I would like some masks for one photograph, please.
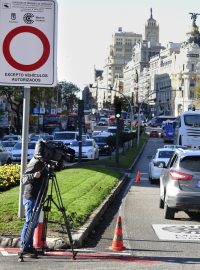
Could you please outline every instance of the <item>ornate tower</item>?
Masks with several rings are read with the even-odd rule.
[[[150,17],[147,21],[147,24],[145,26],[145,35],[144,39],[151,42],[151,44],[158,44],[159,42],[159,25],[155,22],[157,21],[153,18],[152,11],[152,7],[150,10]]]

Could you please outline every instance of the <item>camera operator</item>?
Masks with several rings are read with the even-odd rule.
[[[34,156],[28,164],[27,169],[22,178],[22,184],[24,187],[23,200],[23,204],[25,207],[25,222],[22,230],[21,237],[21,253],[33,255],[30,257],[37,257],[37,251],[33,247],[33,239],[34,231],[37,225],[39,216],[32,220],[31,219],[33,212],[34,212],[34,207],[38,207],[38,201],[42,201],[42,194],[46,191],[42,189],[46,186],[46,182],[44,182],[48,177],[49,170],[47,165],[52,164],[51,163],[56,161],[56,163],[62,159],[65,154],[66,148],[64,144],[56,143],[40,140],[36,143]],[[29,228],[30,221],[35,223],[31,224],[31,228]]]
[[[33,223],[33,228],[31,228],[31,232],[28,239],[29,240],[25,239],[25,238],[28,226],[30,222],[32,214],[34,209],[38,194],[42,186],[43,180],[44,182],[46,177],[45,177],[47,173],[44,169],[44,162],[41,160],[37,158],[33,157],[29,163],[27,167],[27,169],[22,178],[22,183],[24,187],[23,198],[23,204],[25,208],[25,222],[22,230],[21,237],[21,250],[23,249],[24,254],[30,254],[31,257],[37,257],[37,252],[33,247],[33,239],[34,231],[37,225],[38,221],[36,221],[34,225]]]

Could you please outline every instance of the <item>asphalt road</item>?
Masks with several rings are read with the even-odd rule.
[[[94,253],[78,253],[76,261],[73,261],[69,255],[65,256],[55,256],[51,257],[41,256],[40,259],[35,259],[25,258],[25,263],[17,263],[17,256],[12,253],[7,249],[8,253],[1,252],[0,259],[0,270],[15,269],[62,269],[99,270],[110,269],[114,270],[123,269],[154,269],[163,269],[167,270],[174,269],[200,269],[200,245],[200,226],[199,221],[191,220],[183,211],[176,214],[174,220],[165,220],[163,210],[158,208],[159,198],[159,185],[151,185],[148,180],[148,164],[149,160],[158,147],[162,147],[163,143],[161,138],[150,138],[146,146],[131,175],[131,180],[129,183],[129,188],[125,187],[103,216],[99,225],[95,228],[85,244],[85,249],[89,250],[93,250]],[[112,244],[115,232],[116,220],[120,214],[122,218],[123,243],[127,250],[122,251],[120,256],[114,254],[108,249]],[[141,181],[135,184],[135,177],[139,169],[141,173]]]

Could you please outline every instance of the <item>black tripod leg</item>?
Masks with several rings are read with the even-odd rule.
[[[63,217],[64,221],[68,236],[72,252],[74,261],[76,258],[77,252],[74,251],[74,248],[73,241],[71,233],[67,219],[66,213],[64,208],[61,209],[61,210]]]
[[[56,204],[54,200],[52,200],[55,206],[61,211],[64,221],[68,236],[71,247],[72,252],[74,261],[76,258],[76,254],[78,253],[74,251],[74,248],[73,241],[69,225],[67,218],[67,217],[63,203],[59,187],[57,179],[55,175],[52,178],[52,185],[54,185],[58,202],[58,205]]]

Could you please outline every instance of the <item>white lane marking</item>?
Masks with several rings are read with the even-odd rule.
[[[102,254],[113,255],[129,256],[132,255],[131,253],[122,251],[123,252],[113,252],[97,250],[83,249],[74,249],[75,252],[86,253]],[[67,251],[62,251],[65,252]],[[69,250],[68,251],[69,253]]]
[[[176,225],[168,224],[152,224],[152,226],[156,234],[160,240],[175,241],[200,241],[200,225],[180,225],[174,224]]]
[[[15,253],[8,253],[8,252],[4,250],[5,251],[0,251],[3,257],[4,256],[17,256],[19,254]]]

